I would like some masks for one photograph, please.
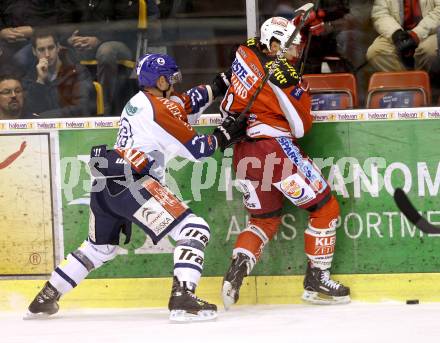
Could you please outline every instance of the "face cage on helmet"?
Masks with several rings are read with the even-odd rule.
[[[169,85],[173,85],[182,81],[182,75],[180,71],[177,71],[168,77],[168,82],[171,84]]]
[[[292,44],[290,47],[286,52],[285,58],[292,64],[296,64],[301,57],[303,52],[303,44],[299,45]]]
[[[287,50],[287,54],[296,58],[299,58],[302,54],[305,44],[301,43],[299,45],[295,44],[290,45],[290,46]]]

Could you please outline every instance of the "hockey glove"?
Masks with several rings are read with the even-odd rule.
[[[244,116],[236,118],[230,115],[224,119],[221,125],[220,125],[214,129],[213,134],[217,140],[217,145],[222,152],[227,148],[240,141],[246,136],[247,118]]]
[[[224,96],[230,84],[231,74],[232,76],[232,71],[230,68],[225,72],[223,72],[216,75],[211,84],[211,90],[212,88],[214,99],[218,96]]]
[[[191,103],[191,113],[199,113],[203,107],[203,110],[209,102],[209,96],[207,88],[203,86],[196,86],[185,92],[190,97]]]
[[[323,9],[319,9],[316,11],[312,10],[306,22],[302,31],[305,35],[306,31],[310,32],[312,35],[317,36],[321,35],[321,34],[325,33],[325,26],[324,19],[326,15],[325,11]],[[294,24],[297,25],[299,24],[302,18],[302,15],[301,15],[293,19]]]
[[[326,32],[325,31],[325,25],[324,21],[325,15],[326,15],[324,10],[318,8],[317,12],[312,12],[310,17],[313,18],[308,24],[309,30],[312,35],[317,36],[321,35]]]

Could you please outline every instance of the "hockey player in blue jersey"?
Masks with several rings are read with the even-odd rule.
[[[78,249],[68,254],[65,260],[53,271],[49,280],[30,305],[26,319],[47,316],[57,312],[60,297],[78,285],[92,271],[115,258],[121,232],[125,233],[128,241],[131,230],[131,224],[135,223],[149,235],[154,243],[169,235],[175,240],[173,285],[169,301],[170,321],[210,320],[217,316],[217,306],[196,297],[195,290],[201,276],[204,262],[204,251],[210,239],[210,228],[206,221],[193,213],[189,207],[172,194],[165,184],[164,174],[166,163],[177,155],[195,162],[212,155],[217,148],[223,149],[244,134],[245,124],[229,117],[210,135],[198,135],[191,125],[216,96],[224,94],[228,85],[224,78],[217,76],[212,84],[195,87],[182,94],[175,93],[173,85],[181,80],[181,74],[175,62],[170,56],[161,54],[147,54],[138,61],[137,70],[140,91],[129,100],[122,113],[120,127],[113,150],[104,145],[92,148],[90,166],[95,179],[91,195],[89,231],[88,237]]]

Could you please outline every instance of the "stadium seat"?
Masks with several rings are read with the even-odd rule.
[[[97,81],[93,81],[93,84],[95,88],[96,94],[96,114],[99,115],[103,115],[104,113],[104,102],[102,85],[98,82]]]
[[[138,25],[138,35],[137,50],[135,58],[135,61],[125,59],[116,61],[118,64],[132,70],[136,66],[136,62],[139,58],[141,54],[147,53],[147,41],[146,37],[147,23],[147,5],[146,0],[139,0]],[[87,66],[97,66],[97,59],[91,59],[89,60],[81,60],[80,63]]]
[[[127,60],[123,59],[125,60],[118,60],[117,62],[118,64],[127,68],[132,69],[135,67],[136,63],[136,62],[131,60]],[[87,66],[96,66],[97,64],[97,60],[93,59],[91,60],[82,60],[81,59],[80,64]]]
[[[115,113],[119,113],[122,109],[126,102],[137,90],[137,81],[135,68],[136,66],[136,62],[139,58],[141,54],[147,53],[147,46],[148,42],[147,37],[147,28],[148,24],[147,9],[147,0],[138,0],[137,44],[135,60],[123,59],[117,61],[119,67],[118,72],[115,76],[118,80],[115,93],[119,97],[114,97],[109,107],[109,109],[104,109],[103,85],[95,81],[94,83],[97,96],[97,115],[104,115],[105,110],[108,110]],[[98,61],[95,59],[89,59],[85,60],[80,60],[80,64],[86,66],[91,72],[95,80],[97,80],[97,67]],[[98,106],[102,102],[102,108]],[[130,74],[127,79],[128,72]]]
[[[139,12],[138,21],[137,44],[136,55],[135,57],[137,62],[141,56],[147,53],[148,49],[147,29],[148,27],[148,8],[146,0],[139,0]]]
[[[396,108],[413,107],[428,106],[431,102],[431,90],[428,72],[423,71],[401,71],[397,72],[376,72],[370,77],[366,104],[367,108]]]
[[[312,98],[312,110],[337,110],[354,108],[358,106],[357,87],[356,80],[353,74],[349,73],[329,73],[325,74],[307,74],[303,75],[303,79],[308,81]]]

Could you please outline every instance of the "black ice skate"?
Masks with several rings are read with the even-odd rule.
[[[217,317],[217,306],[200,299],[194,294],[195,289],[195,285],[191,283],[178,281],[177,277],[174,277],[172,289],[168,307],[170,311],[170,321],[175,322],[201,321],[212,320]]]
[[[223,281],[222,294],[223,301],[225,309],[228,310],[230,306],[237,302],[239,298],[239,291],[243,281],[244,277],[249,275],[250,271],[250,258],[246,255],[242,253],[238,253],[233,259],[230,267],[225,276]]]
[[[58,301],[61,295],[56,288],[52,286],[48,281],[44,286],[29,306],[28,311],[24,319],[41,319],[46,318],[51,315],[57,313],[59,309]]]
[[[345,304],[350,302],[350,291],[349,287],[346,287],[340,283],[331,279],[329,270],[322,270],[318,268],[312,268],[309,264],[304,280],[304,291],[302,299],[313,304]]]

